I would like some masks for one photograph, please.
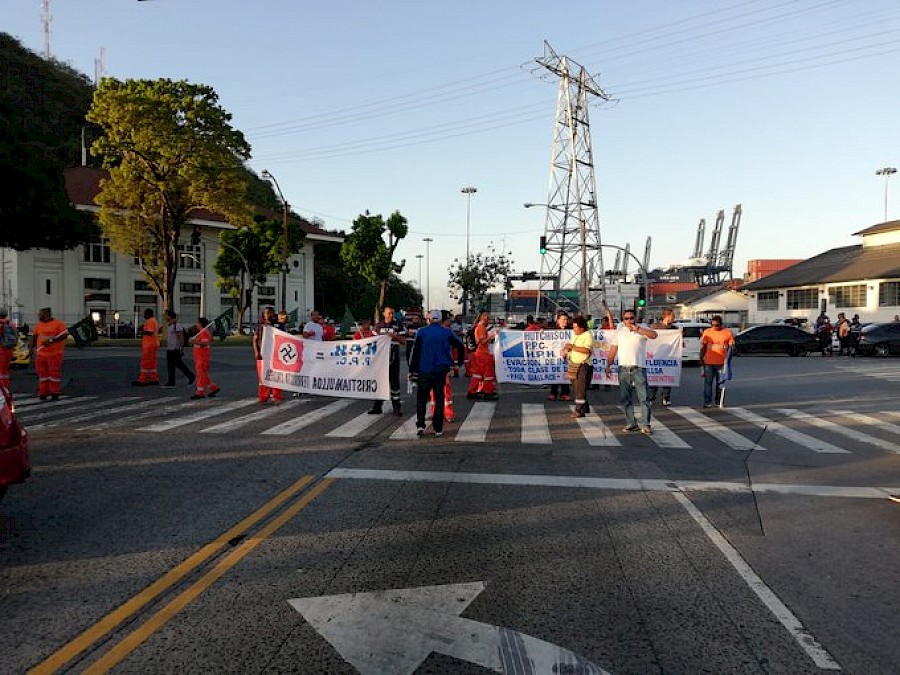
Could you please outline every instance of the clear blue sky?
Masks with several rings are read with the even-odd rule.
[[[534,65],[546,39],[556,51],[586,66],[616,102],[590,108],[602,241],[642,252],[647,236],[653,237],[652,266],[666,266],[689,257],[700,217],[710,225],[721,208],[728,224],[734,204],[744,204],[734,273],[743,274],[748,259],[809,257],[832,247],[859,243],[850,233],[883,221],[885,181],[874,173],[883,166],[900,166],[900,2],[896,0],[634,0],[573,0],[564,4],[532,0],[432,2],[421,0],[304,2],[296,0],[51,0],[51,53],[90,77],[103,47],[107,77],[183,79],[212,86],[253,148],[252,169],[272,171],[296,212],[322,220],[327,228],[348,230],[358,213],[400,211],[409,219],[410,234],[398,252],[408,262],[403,277],[418,283],[424,236],[434,238],[429,252],[431,304],[447,306],[446,269],[466,248],[466,199],[459,188],[472,185],[470,248],[474,254],[492,243],[513,253],[517,271],[539,269],[538,239],[543,229],[543,212],[521,204],[546,201],[558,83]],[[40,54],[45,46],[40,0],[4,0],[0,27]],[[889,184],[889,219],[900,218],[900,173]]]

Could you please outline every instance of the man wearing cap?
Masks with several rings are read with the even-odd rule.
[[[31,347],[35,356],[35,366],[38,376],[38,395],[41,401],[51,397],[54,401],[59,399],[61,388],[61,371],[64,354],[64,345],[68,332],[67,326],[61,321],[53,318],[51,308],[46,307],[39,310],[39,320],[33,331]]]
[[[5,347],[0,341],[0,387],[10,388],[10,368],[13,352],[13,348]],[[8,316],[8,312],[6,308],[0,306],[0,335],[4,336],[9,333],[16,337],[15,328],[9,320]]]
[[[454,350],[461,350],[463,345],[450,329],[442,326],[442,314],[440,310],[431,310],[428,315],[428,325],[417,331],[411,355],[409,369],[409,379],[417,381],[418,387],[416,405],[416,424],[418,436],[423,436],[425,431],[426,408],[432,393],[434,397],[434,412],[432,423],[436,438],[443,436],[444,412],[444,387],[448,373],[454,364],[453,355]]]

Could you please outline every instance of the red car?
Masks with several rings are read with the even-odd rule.
[[[13,401],[11,392],[6,387],[0,387],[0,500],[5,495],[8,485],[12,483],[24,483],[30,475],[30,466],[26,431],[15,415]]]

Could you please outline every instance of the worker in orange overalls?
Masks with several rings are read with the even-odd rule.
[[[192,401],[216,396],[221,388],[210,380],[209,372],[212,338],[209,321],[204,316],[197,319],[196,327],[197,333],[189,340],[193,347],[193,355],[196,373],[196,392],[191,397]]]
[[[152,309],[148,308],[144,312],[145,321],[141,329],[142,343],[142,353],[140,365],[140,372],[137,380],[131,383],[135,386],[160,385],[157,366],[157,355],[160,344],[158,335],[159,331],[159,326]]]
[[[452,377],[458,376],[449,370],[445,375],[444,394],[444,422],[455,422],[455,413],[453,401]],[[465,348],[460,341],[459,343],[451,346],[454,356],[454,370],[458,375],[458,368],[462,364],[465,357]],[[443,315],[442,325],[446,328],[451,329],[451,318],[449,312]],[[430,415],[433,419],[435,410],[435,397],[433,389],[430,398]]]
[[[470,357],[470,383],[467,395],[467,399],[494,400],[498,398],[496,391],[496,376],[494,360],[490,350],[490,344],[495,334],[488,331],[489,316],[488,312],[481,312],[475,327],[475,339],[477,347]]]
[[[38,395],[41,401],[50,397],[55,401],[59,399],[62,379],[61,372],[64,354],[64,345],[68,332],[67,326],[61,321],[53,318],[51,308],[46,307],[39,310],[39,320],[33,331],[31,344],[34,356],[35,366],[38,376]]]

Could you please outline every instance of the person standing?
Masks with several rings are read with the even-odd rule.
[[[445,377],[444,390],[444,421],[451,423],[455,421],[455,412],[453,398],[453,393],[451,375],[449,369]],[[458,372],[458,367],[463,361],[465,353],[465,349],[463,344],[454,334],[454,342],[451,350],[454,357],[454,364],[453,369]],[[442,311],[442,318],[441,325],[450,331],[451,319],[449,313],[444,314]],[[434,392],[432,392],[430,399],[431,416],[434,417],[436,406]]]
[[[409,379],[417,381],[416,418],[417,436],[424,436],[426,409],[430,397],[434,395],[434,412],[432,423],[436,438],[443,435],[444,414],[444,390],[448,375],[453,364],[453,350],[462,348],[461,343],[449,328],[444,327],[441,322],[442,316],[440,310],[432,310],[429,314],[429,324],[417,332],[411,355],[409,370]]]
[[[255,359],[258,378],[258,403],[265,404],[271,399],[275,403],[283,401],[283,393],[281,389],[267,386],[262,383],[263,379],[263,366],[262,345],[264,329],[267,326],[276,326],[276,317],[273,308],[269,306],[264,308],[262,315],[253,335],[252,344]]]
[[[321,324],[322,316],[317,310],[313,309],[310,313],[310,319],[304,326],[302,332],[302,338],[320,341],[323,341],[324,333],[323,328]]]
[[[400,367],[400,347],[405,345],[406,340],[405,331],[401,322],[395,318],[395,313],[393,307],[385,306],[382,313],[383,320],[375,324],[373,329],[376,335],[388,335],[391,341],[390,348],[389,375],[390,396],[393,410],[397,416],[402,416],[401,407],[399,375]],[[373,406],[368,414],[381,414],[383,403],[380,399],[373,402]]]
[[[538,331],[542,330],[540,323],[535,320],[533,315],[528,315],[526,318],[526,322],[525,331]]]
[[[195,375],[185,364],[183,360],[184,349],[187,343],[187,337],[183,326],[177,322],[177,315],[173,310],[167,309],[164,313],[167,325],[166,330],[166,347],[167,381],[161,388],[171,388],[175,386],[176,368],[188,378],[188,386],[192,386],[195,382]]]
[[[322,329],[323,333],[322,339],[325,341],[332,341],[336,340],[336,328],[333,319],[326,319],[322,325]]]
[[[464,353],[462,363],[465,370],[465,375],[469,377],[469,361],[470,355],[468,350],[465,346],[465,335],[468,329],[467,325],[460,314],[456,314],[449,328],[464,346]],[[453,377],[458,378],[460,373],[460,366],[454,366],[453,371]]]
[[[716,314],[711,320],[711,327],[706,329],[701,336],[700,357],[701,373],[704,380],[704,389],[703,404],[704,408],[712,407],[714,400],[719,398],[719,376],[727,361],[729,348],[734,348],[734,337],[731,331],[723,326],[722,317]]]
[[[33,331],[32,338],[32,349],[35,356],[35,365],[39,379],[38,394],[40,400],[46,400],[49,396],[55,401],[59,399],[62,379],[61,372],[64,355],[64,345],[68,332],[66,325],[60,320],[53,318],[51,308],[46,307],[39,310],[39,320]]]
[[[624,408],[626,425],[623,431],[630,432],[640,428],[641,432],[647,435],[651,434],[651,413],[646,382],[646,341],[657,337],[656,331],[636,323],[636,313],[632,310],[625,310],[622,319],[622,323],[610,336],[614,341],[610,348],[605,370],[606,376],[610,378],[612,363],[618,356],[618,373],[620,392],[620,398]],[[636,401],[639,405],[640,417],[636,420],[634,411]]]
[[[135,386],[160,385],[158,372],[157,359],[158,349],[160,345],[159,336],[159,324],[155,318],[153,309],[147,308],[144,312],[144,323],[140,329],[142,350],[139,377],[131,383]]]
[[[675,317],[674,312],[671,308],[664,308],[660,321],[651,325],[651,328],[655,330],[680,330],[674,324]],[[657,391],[662,388],[661,401],[662,406],[669,406],[671,403],[671,397],[672,387],[650,387],[648,400],[652,403],[656,403]]]
[[[850,355],[850,333],[851,329],[849,320],[846,317],[844,313],[839,313],[836,326],[835,327],[839,341],[839,350],[838,355]]]
[[[554,401],[558,398],[563,401],[567,401],[571,400],[571,390],[569,384],[551,384],[550,393],[547,400]],[[570,318],[567,312],[560,310],[557,315],[556,325],[559,330],[568,330],[571,328],[570,323]]]
[[[497,400],[495,363],[490,348],[491,342],[497,332],[490,332],[488,326],[490,319],[488,312],[481,312],[474,327],[476,349],[470,356],[470,383],[467,394],[467,399]]]
[[[376,335],[371,326],[371,320],[365,317],[360,323],[360,328],[354,333],[353,338],[355,340],[360,340],[372,337]]]
[[[588,328],[586,319],[582,316],[576,316],[573,320],[573,339],[563,347],[563,354],[568,361],[567,375],[571,382],[575,397],[575,408],[572,415],[573,419],[584,417],[589,410],[589,404],[587,398],[587,390],[593,376],[593,336]]]
[[[13,350],[18,341],[18,336],[15,328],[8,317],[8,310],[4,307],[0,307],[0,387],[10,388],[10,368],[13,354]]]
[[[220,392],[220,387],[212,381],[209,374],[212,340],[212,332],[208,329],[209,321],[204,317],[199,317],[196,324],[197,333],[189,340],[193,347],[193,354],[196,371],[196,391],[191,397],[192,401],[216,396]]]

